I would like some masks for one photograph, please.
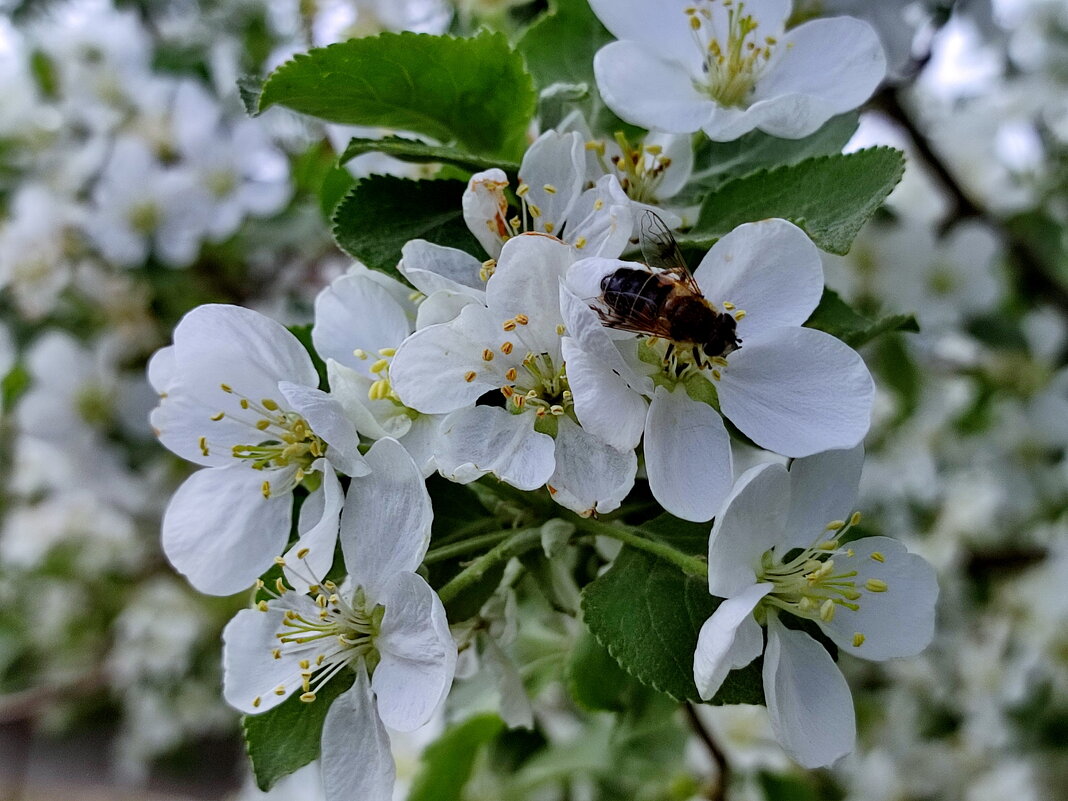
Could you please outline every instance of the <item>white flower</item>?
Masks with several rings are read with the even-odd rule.
[[[403,404],[390,385],[390,362],[397,348],[412,331],[410,289],[380,273],[365,270],[341,276],[320,292],[315,301],[315,322],[311,335],[317,352],[326,361],[332,393],[342,405],[361,433],[373,439],[392,437],[400,441],[427,476],[435,470],[433,453],[442,415],[425,415]],[[474,257],[467,256],[476,268],[480,265]]]
[[[824,282],[818,250],[799,228],[781,219],[742,225],[715,243],[692,276],[714,311],[734,317],[739,347],[723,354],[709,352],[693,343],[675,343],[663,337],[640,336],[604,327],[594,309],[604,312],[602,281],[620,269],[647,270],[643,265],[602,258],[583,259],[572,266],[561,298],[568,335],[563,346],[578,420],[592,433],[620,449],[634,448],[644,433],[644,450],[651,491],[663,507],[677,516],[694,521],[710,520],[728,491],[732,477],[729,437],[714,406],[757,445],[788,457],[801,457],[832,448],[853,447],[869,429],[874,390],[872,379],[860,355],[829,334],[801,326],[819,303]]]
[[[471,231],[492,258],[498,257],[505,242],[522,232],[540,232],[556,236],[586,255],[617,256],[626,248],[632,227],[630,202],[614,176],[604,176],[590,189],[583,191],[586,169],[586,157],[582,138],[577,132],[565,133],[550,130],[541,135],[527,150],[520,165],[519,184],[514,192],[522,205],[518,212],[511,212],[504,190],[510,185],[504,171],[495,168],[473,175],[463,196],[463,216]]]
[[[209,468],[190,475],[171,499],[162,523],[163,549],[172,563],[199,590],[211,594],[230,594],[249,586],[268,569],[287,543],[292,507],[291,490],[304,481],[313,491],[302,507],[298,526],[301,536],[293,550],[311,549],[310,559],[317,574],[325,573],[332,560],[342,498],[335,470],[351,476],[366,475],[368,468],[358,450],[359,436],[338,402],[318,389],[318,377],[310,357],[298,340],[279,324],[251,310],[227,305],[203,305],[186,314],[174,331],[174,345],[158,351],[149,364],[149,378],[162,399],[150,418],[161,442],[179,456]]]
[[[453,321],[419,329],[399,347],[389,369],[392,386],[402,402],[426,414],[446,414],[435,458],[442,475],[466,483],[490,472],[519,489],[533,490],[547,484],[552,495],[561,504],[582,514],[615,509],[632,486],[637,462],[632,450],[617,450],[582,428],[573,418],[572,401],[561,348],[563,324],[559,309],[559,282],[574,261],[576,251],[551,235],[528,234],[509,239],[486,286],[485,303],[467,303]],[[475,405],[484,394],[494,405]]]
[[[746,666],[764,651],[763,678],[765,696],[775,735],[789,755],[805,767],[829,765],[853,748],[856,732],[849,686],[825,648],[806,633],[783,625],[785,614],[814,622],[840,649],[866,659],[879,660],[918,654],[932,640],[938,587],[933,568],[894,539],[870,536],[843,544],[840,539],[860,518],[852,512],[864,455],[860,446],[848,451],[831,451],[795,461],[789,471],[779,464],[760,465],[742,475],[715,520],[709,543],[709,592],[725,599],[701,629],[694,659],[694,679],[702,698],[713,698],[730,669]],[[760,624],[766,624],[768,639],[765,647]]]
[[[340,673],[351,670],[356,674],[354,685],[335,700],[326,716],[322,736],[322,772],[327,799],[357,798],[366,801],[388,801],[392,796],[395,770],[386,727],[410,732],[428,722],[449,691],[457,657],[443,606],[431,587],[416,572],[429,546],[432,508],[418,468],[396,440],[380,439],[366,455],[372,474],[350,485],[341,524],[341,543],[349,576],[342,589],[329,582],[310,587],[315,597],[285,590],[274,599],[238,613],[224,631],[224,695],[229,703],[249,715],[273,709],[299,688],[302,702],[315,703],[317,690]]]
[[[595,185],[604,175],[614,175],[625,193],[638,208],[654,209],[671,229],[678,228],[686,215],[681,216],[670,208],[669,201],[684,188],[693,171],[693,148],[690,135],[651,133],[641,141],[632,144],[623,133],[617,133],[613,139],[595,139],[582,113],[577,110],[560,123],[560,130],[573,130],[579,133],[585,142],[587,186]]]
[[[93,208],[86,223],[86,232],[105,258],[117,265],[130,267],[142,264],[151,251],[167,264],[178,267],[188,265],[196,258],[208,222],[207,211],[203,206],[192,173],[180,167],[164,167],[156,159],[145,142],[129,135],[116,139],[111,156],[93,191]]]
[[[848,17],[813,20],[784,32],[791,9],[790,0],[590,0],[592,9],[618,41],[608,44],[596,53],[594,66],[597,83],[606,104],[624,120],[654,130],[688,134],[702,129],[714,141],[731,141],[756,128],[778,137],[801,138],[814,132],[831,117],[857,107],[867,99],[885,76],[886,63],[877,35],[867,23]]]

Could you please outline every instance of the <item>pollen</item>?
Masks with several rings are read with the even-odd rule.
[[[878,551],[875,551],[870,554],[870,558],[877,562],[884,563],[885,561],[885,557],[883,553]]]
[[[310,703],[316,701],[316,693],[308,691],[301,694],[300,700],[305,703]]]
[[[269,499],[271,496],[271,486],[269,480],[264,480],[261,486],[261,493],[265,499]]]
[[[853,634],[852,643],[853,647],[857,647],[858,648],[865,642],[866,638],[864,634],[858,632]]]
[[[470,383],[476,379],[477,375],[476,371],[469,371],[464,374],[464,378],[465,382]]]
[[[529,324],[529,317],[524,314],[519,314],[514,318],[517,325],[525,326]]]
[[[295,556],[299,559],[303,559],[307,556],[310,551],[311,550],[306,547],[300,549]]]
[[[500,351],[505,355],[510,355],[513,351],[514,347],[513,343],[509,341],[505,341],[500,347]]]
[[[888,585],[886,582],[879,579],[870,578],[865,583],[865,587],[871,592],[884,592],[888,590]]]
[[[502,325],[503,330],[507,332],[511,332],[515,330],[517,326],[517,323],[515,319],[507,319]]]

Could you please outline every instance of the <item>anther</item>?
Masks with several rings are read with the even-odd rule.
[[[746,316],[746,312],[743,310],[738,310],[733,314],[735,321],[740,321]]]
[[[511,381],[515,381],[517,377],[517,370],[514,366],[506,372],[505,376],[507,380]]]
[[[259,611],[266,612],[270,609],[266,600],[261,600],[255,605]]]
[[[388,347],[387,348],[383,348],[378,351],[380,356],[389,358],[396,355],[396,348]]]
[[[365,360],[369,357],[366,351],[360,348],[356,348],[353,352],[354,356],[361,360]]]
[[[464,374],[464,380],[468,383],[473,382],[477,376],[477,373],[474,371],[469,371]]]
[[[515,322],[519,325],[525,326],[529,324],[529,317],[524,314],[519,314],[514,318]]]
[[[279,409],[279,405],[274,400],[270,399],[261,399],[261,405],[269,411],[276,411]]]
[[[884,554],[878,551],[870,553],[870,558],[876,561],[881,563],[885,562],[885,558]]]
[[[273,561],[277,565],[281,567],[286,567],[286,562],[284,558],[280,556],[276,556]]]
[[[852,642],[853,647],[859,647],[865,642],[866,638],[864,634],[858,632],[853,635]]]
[[[845,527],[845,521],[837,520],[832,521],[825,526],[825,530],[830,531],[838,531]]]
[[[299,559],[303,559],[307,556],[311,549],[306,547],[300,549],[295,556]]]
[[[261,493],[265,499],[269,499],[271,495],[271,488],[269,480],[264,480],[261,486]]]
[[[865,583],[865,587],[871,592],[884,592],[888,590],[888,585],[886,582],[879,579],[870,578]]]
[[[862,515],[858,510],[851,515],[849,522],[850,526],[854,526],[859,525],[862,519]]]
[[[828,599],[820,606],[820,619],[828,623],[832,621],[835,613],[835,605],[832,599]]]
[[[253,699],[252,704],[253,708],[258,708],[261,704],[262,703],[262,699],[259,695]]]
[[[483,350],[482,355],[482,359],[487,362],[492,361],[495,355],[492,350],[487,348]]]
[[[305,703],[310,703],[316,701],[316,694],[313,692],[305,692],[300,695],[300,700]]]
[[[233,391],[232,387],[227,384],[223,383],[219,385],[221,386],[220,387],[224,392],[228,393],[232,393]]]
[[[225,417],[225,413],[220,411],[210,417],[210,421],[216,422],[220,421]]]
[[[502,325],[503,331],[510,332],[515,330],[517,325],[516,321],[513,319],[507,319]]]
[[[514,346],[512,342],[506,341],[500,346],[500,350],[504,355],[509,355],[513,352]]]

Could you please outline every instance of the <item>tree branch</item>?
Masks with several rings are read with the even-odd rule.
[[[725,754],[712,735],[700,719],[693,705],[686,702],[683,707],[691,728],[706,747],[717,769],[716,781],[710,789],[708,797],[710,801],[726,801],[728,789],[731,777],[731,769]]]

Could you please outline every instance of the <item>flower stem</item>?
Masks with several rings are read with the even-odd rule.
[[[542,533],[539,527],[517,531],[478,558],[437,591],[442,603],[447,604],[462,592],[481,579],[488,570],[498,563],[520,554],[540,544]]]
[[[459,541],[450,543],[428,551],[423,560],[424,564],[431,564],[474,551],[482,550],[486,546],[494,545],[516,533],[516,529],[510,528],[483,534]]]
[[[673,564],[689,575],[706,578],[708,574],[707,565],[704,560],[683,553],[670,545],[652,540],[640,534],[640,529],[615,523],[611,524],[594,519],[574,516],[571,520],[578,529],[587,533],[615,539],[633,548],[647,552]]]

